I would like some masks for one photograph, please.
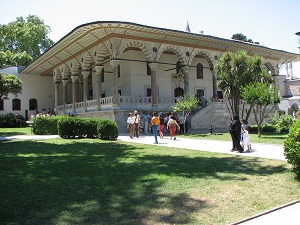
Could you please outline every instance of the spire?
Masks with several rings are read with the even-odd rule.
[[[189,26],[189,22],[187,20],[187,24],[186,29],[185,31],[191,33],[190,27]]]

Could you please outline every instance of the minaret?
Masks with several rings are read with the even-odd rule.
[[[187,24],[186,29],[185,31],[191,33],[190,27],[189,26],[189,22],[187,20]]]

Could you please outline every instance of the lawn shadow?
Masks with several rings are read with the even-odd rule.
[[[162,154],[148,154],[146,145],[133,145],[115,142],[88,141],[84,142],[72,141],[62,144],[54,144],[50,141],[8,141],[0,143],[4,150],[0,155],[1,187],[1,207],[0,211],[2,224],[94,224],[147,224],[155,222],[157,224],[185,224],[194,222],[193,213],[209,206],[205,199],[196,198],[185,193],[172,193],[159,191],[166,181],[157,178],[154,174],[159,174],[164,177],[176,177],[208,179],[212,177],[221,180],[247,180],[245,174],[265,175],[285,172],[286,168],[282,166],[261,166],[259,158],[232,156],[220,156],[216,154],[212,154],[208,157],[198,152],[196,158],[182,155]]]

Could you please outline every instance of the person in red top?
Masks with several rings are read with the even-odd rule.
[[[158,118],[156,111],[155,113],[154,111],[153,116],[151,120],[151,125],[155,139],[155,144],[158,144],[157,136],[158,132],[158,129],[160,122],[159,116]]]
[[[164,120],[163,113],[160,113],[159,116],[160,121],[159,128],[159,134],[160,138],[163,138],[164,134],[163,131],[164,133],[164,128],[165,124],[164,126]]]

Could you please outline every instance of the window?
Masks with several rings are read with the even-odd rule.
[[[121,90],[118,90],[118,93],[121,97]]]
[[[151,93],[151,88],[147,88],[147,97],[151,97],[152,91]]]
[[[149,62],[147,62],[147,75],[150,75],[151,77],[151,69],[149,65]]]
[[[118,66],[118,78],[120,78],[120,63]]]
[[[182,67],[180,62],[179,60],[176,64],[176,74],[178,74],[181,70]]]
[[[35,99],[30,99],[29,102],[29,110],[35,110],[39,107],[37,105],[37,100]]]
[[[12,100],[12,110],[21,110],[21,100],[16,98]]]
[[[203,79],[203,65],[200,63],[198,63],[196,67],[197,75],[197,79]]]
[[[104,68],[103,66],[101,73],[101,81],[103,84],[104,80]]]
[[[202,89],[197,89],[196,92],[196,98],[199,99],[203,96],[204,96],[204,90]]]
[[[93,95],[93,90],[89,90],[89,97],[92,97]]]
[[[0,99],[0,110],[3,111],[4,109],[4,100],[2,99]]]
[[[217,95],[218,99],[223,99],[223,95],[222,91],[217,91]]]

